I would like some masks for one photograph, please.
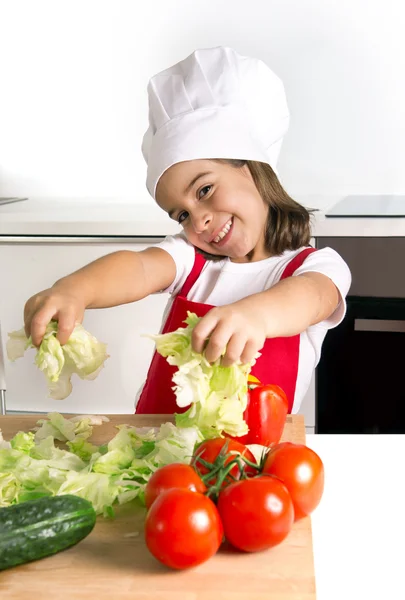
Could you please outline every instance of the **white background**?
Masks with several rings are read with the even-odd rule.
[[[325,491],[320,503],[311,516],[317,596],[317,600],[405,600],[404,565],[404,554],[405,520],[404,515],[405,493],[405,479],[403,465],[403,458],[405,454],[405,436],[393,435],[307,435],[307,445],[317,452],[323,461],[325,470]]]
[[[240,53],[263,59],[283,79],[292,116],[290,129],[283,146],[279,167],[284,185],[291,194],[318,193],[405,193],[405,62],[404,9],[402,0],[144,0],[0,0],[0,195],[21,195],[53,197],[119,197],[131,202],[145,202],[148,198],[145,188],[145,167],[140,149],[142,136],[147,126],[146,84],[152,75],[189,55],[195,48],[229,44]]]

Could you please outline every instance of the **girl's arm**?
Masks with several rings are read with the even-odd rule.
[[[77,321],[81,322],[86,308],[104,308],[132,302],[164,289],[172,283],[176,274],[176,267],[171,255],[159,248],[149,248],[141,252],[121,251],[104,256],[73,273],[57,281],[52,287],[33,296],[27,301],[24,311],[25,328],[27,335],[31,335],[34,345],[40,345],[47,325],[52,319],[58,320],[58,338],[62,344],[68,340]]]
[[[251,362],[255,355],[263,346],[266,338],[287,337],[302,333],[310,326],[320,322],[331,316],[341,300],[339,291],[330,278],[318,272],[307,272],[281,281],[266,291],[254,294],[232,304],[214,308],[198,323],[193,332],[192,344],[195,350],[201,352],[208,337],[210,338],[205,351],[206,357],[211,363],[219,358],[225,347],[228,348],[221,364],[230,365],[239,360],[243,363]]]
[[[284,279],[268,290],[248,297],[240,301],[241,306],[250,311],[256,311],[262,320],[265,336],[267,338],[292,336],[303,332],[310,326],[318,323],[330,317],[336,309],[341,299],[338,289],[329,277],[317,272],[307,272],[307,273]]]

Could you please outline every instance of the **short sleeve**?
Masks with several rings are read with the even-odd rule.
[[[350,288],[351,282],[351,273],[347,264],[339,254],[331,248],[327,247],[310,254],[299,268],[294,272],[294,276],[309,272],[316,272],[324,274],[332,280],[340,293],[340,302],[332,315],[321,324],[329,329],[335,327],[341,323],[346,313],[346,297]]]
[[[177,294],[182,287],[192,269],[195,258],[195,253],[194,246],[188,242],[183,233],[180,233],[172,236],[168,236],[160,243],[155,245],[154,247],[160,248],[169,253],[175,262],[176,268],[176,275],[174,280],[169,287],[161,291],[166,293]]]

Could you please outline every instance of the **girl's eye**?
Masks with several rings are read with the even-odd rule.
[[[211,185],[207,185],[205,186],[199,190],[198,195],[199,198],[201,198],[206,195],[210,191],[212,186]]]
[[[177,220],[180,225],[188,216],[188,212],[184,211],[180,213]]]

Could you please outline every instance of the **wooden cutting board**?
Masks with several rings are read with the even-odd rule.
[[[77,545],[56,555],[8,570],[0,572],[0,600],[45,600],[234,600],[316,600],[311,525],[310,517],[295,523],[288,537],[279,545],[264,552],[248,554],[239,552],[225,546],[210,560],[194,569],[180,572],[169,570],[155,560],[146,548],[143,537],[144,510],[135,501],[118,508],[115,520],[99,517],[93,532]],[[107,441],[115,434],[114,425],[125,423],[134,426],[158,426],[163,422],[172,420],[172,416],[124,415],[112,415],[110,422],[95,428],[91,440],[98,445]],[[35,425],[39,415],[0,416],[0,427],[6,440],[20,430],[27,431]],[[300,415],[288,416],[282,440],[305,443],[304,417]]]

